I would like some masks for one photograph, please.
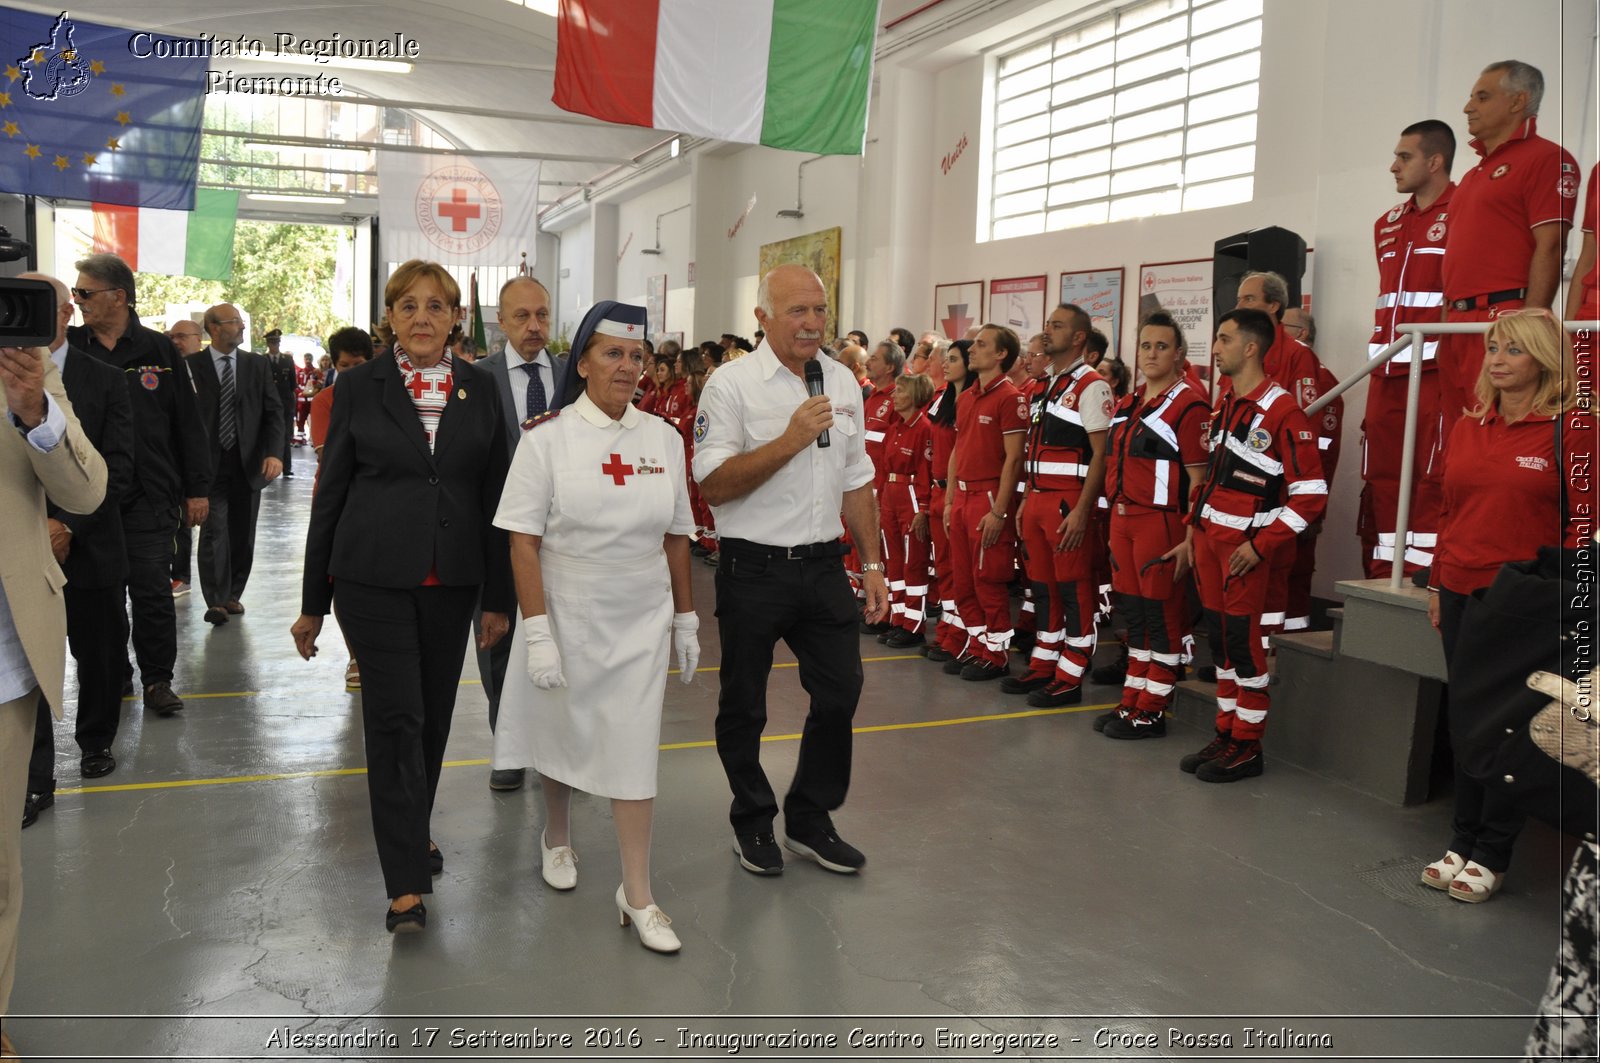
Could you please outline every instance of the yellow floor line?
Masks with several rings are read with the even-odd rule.
[[[58,795],[157,790],[274,781],[359,775],[367,774],[365,768],[346,768],[228,777],[59,788]],[[857,727],[852,729],[855,734],[879,733],[1022,719],[1113,709],[1116,703],[1049,709],[1036,709],[997,714]],[[661,744],[658,748],[663,751],[714,748],[715,740]],[[443,767],[450,768],[488,766],[488,757],[444,762]],[[799,733],[762,736],[763,743],[796,741],[803,737]]]
[[[263,691],[239,691],[233,692],[195,693],[187,692],[180,695],[184,700],[247,698],[267,696]],[[900,655],[898,656],[868,657],[862,658],[863,663],[872,663],[922,659],[919,655]],[[798,668],[798,662],[780,662],[772,665],[773,669]],[[719,665],[696,668],[696,674],[713,673],[719,671]],[[464,679],[458,685],[463,686],[481,686],[481,679]],[[139,700],[138,696],[130,695],[122,698],[122,702],[133,702]],[[672,668],[667,675],[680,675],[682,670]],[[297,696],[303,692],[294,692]]]

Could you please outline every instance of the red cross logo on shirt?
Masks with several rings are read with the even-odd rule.
[[[601,472],[612,477],[615,485],[622,486],[625,482],[626,477],[635,473],[635,469],[630,465],[623,464],[620,454],[614,453],[610,455],[610,462],[601,464]]]
[[[482,209],[479,204],[467,202],[467,191],[463,186],[452,187],[450,201],[437,203],[436,210],[440,215],[450,220],[452,232],[462,233],[467,231],[467,220],[479,218]]]

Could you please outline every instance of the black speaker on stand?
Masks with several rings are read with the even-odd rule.
[[[1289,300],[1284,309],[1301,304],[1301,285],[1306,263],[1306,243],[1297,233],[1275,226],[1247,231],[1217,240],[1214,249],[1213,307],[1217,316],[1235,307],[1240,279],[1248,272],[1269,271],[1281,274],[1287,283]]]

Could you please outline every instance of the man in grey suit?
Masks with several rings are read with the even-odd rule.
[[[207,310],[202,321],[211,340],[209,347],[187,357],[201,415],[211,441],[213,469],[209,514],[202,527],[198,552],[199,580],[207,608],[203,619],[218,627],[245,610],[240,601],[252,566],[260,490],[282,473],[282,455],[286,420],[267,358],[239,347],[244,331],[240,313],[232,304],[220,304]]]
[[[549,292],[542,283],[530,276],[517,276],[506,282],[500,291],[497,319],[507,338],[504,347],[479,360],[478,365],[489,370],[499,389],[504,417],[506,446],[513,457],[528,419],[556,405],[568,357],[547,352],[551,316]],[[500,639],[491,649],[478,652],[478,664],[488,702],[491,731],[497,723],[500,693],[510,653],[510,639]],[[490,789],[513,792],[523,785],[525,768],[491,770]]]

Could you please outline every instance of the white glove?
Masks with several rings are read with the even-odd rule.
[[[525,640],[528,652],[526,669],[529,678],[537,688],[546,690],[566,686],[566,681],[562,673],[560,652],[552,636],[548,614],[524,618]]]
[[[700,623],[696,612],[674,613],[671,626],[675,642],[681,682],[687,684],[692,683],[700,658],[700,646],[697,634]]]

